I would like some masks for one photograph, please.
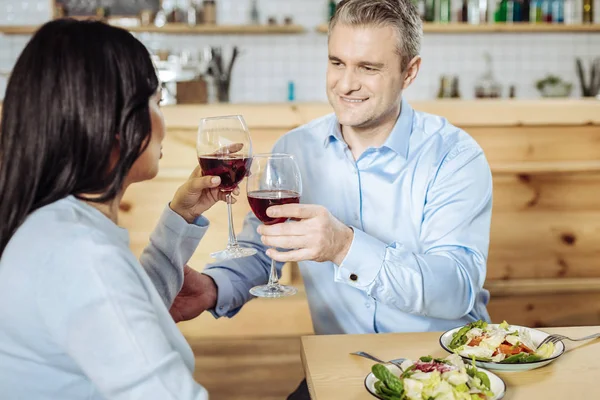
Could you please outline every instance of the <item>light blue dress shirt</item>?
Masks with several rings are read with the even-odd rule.
[[[299,267],[303,277],[315,333],[322,334],[432,331],[445,330],[478,319],[490,320],[486,308],[490,295],[483,287],[486,275],[492,202],[492,179],[489,166],[481,148],[467,133],[452,125],[445,118],[415,111],[403,100],[399,117],[385,144],[376,148],[368,148],[356,161],[344,140],[335,115],[329,115],[289,132],[276,143],[273,151],[294,154],[301,172],[303,188],[301,203],[322,205],[341,221],[354,229],[354,236],[349,252],[339,267],[330,262],[300,262]],[[213,315],[232,317],[252,296],[247,292],[252,286],[265,283],[268,279],[269,261],[256,229],[261,222],[250,212],[238,237],[242,246],[256,247],[259,252],[256,256],[211,264],[204,270],[218,285],[218,301]]]
[[[167,206],[151,238],[151,242],[138,261],[130,251],[128,233],[91,206],[70,196],[33,212],[14,234],[0,259],[0,400],[97,400],[104,399],[127,400],[207,400],[207,391],[193,379],[194,354],[167,310],[182,285],[184,265],[193,253],[209,224],[203,217],[197,221],[201,226],[189,224]]]

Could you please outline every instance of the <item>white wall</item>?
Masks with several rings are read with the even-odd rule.
[[[427,33],[422,46],[423,66],[417,81],[405,94],[410,99],[430,99],[436,96],[441,74],[454,74],[459,76],[462,98],[473,98],[474,82],[484,69],[483,52],[488,51],[492,54],[495,77],[504,85],[504,96],[508,96],[508,86],[515,84],[519,98],[532,98],[539,97],[533,83],[551,72],[574,83],[573,97],[581,95],[575,71],[575,57],[581,57],[589,63],[593,58],[600,55],[600,33],[528,34],[433,34]],[[239,46],[243,52],[233,70],[231,102],[286,102],[288,81],[295,81],[297,101],[326,101],[324,89],[324,77],[326,65],[326,35],[314,32],[314,28],[326,20],[326,0],[259,0],[262,20],[271,14],[281,21],[284,16],[291,15],[296,23],[306,26],[307,33],[292,35],[247,36],[237,35],[181,35],[141,34],[137,35],[147,46],[165,48],[176,51],[210,45]],[[50,0],[0,0],[0,25],[13,24],[38,24],[46,21],[51,17]],[[247,22],[249,0],[218,0],[218,22],[225,24],[241,24]],[[9,70],[28,40],[27,36],[0,36],[0,71]],[[5,81],[0,77],[0,96],[4,93]]]

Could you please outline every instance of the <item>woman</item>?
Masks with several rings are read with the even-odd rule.
[[[219,200],[218,177],[203,177],[197,169],[166,208],[139,263],[128,248],[128,233],[117,225],[118,204],[129,184],[153,178],[157,173],[165,127],[159,106],[160,92],[155,70],[146,48],[127,31],[98,22],[59,20],[45,24],[31,39],[17,61],[7,87],[0,128],[0,315],[0,398],[8,399],[208,399],[205,389],[193,380],[194,355],[167,310],[182,286],[184,266],[208,227],[208,222],[201,214]]]

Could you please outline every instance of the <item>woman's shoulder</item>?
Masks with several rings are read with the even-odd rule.
[[[53,263],[57,268],[67,268],[72,264],[80,263],[84,260],[91,260],[101,258],[121,258],[129,256],[127,232],[102,215],[97,214],[78,203],[75,199],[66,198],[50,204],[41,208],[30,214],[24,222],[17,230],[9,242],[2,256],[0,263],[5,264],[12,264],[17,263],[29,265]]]

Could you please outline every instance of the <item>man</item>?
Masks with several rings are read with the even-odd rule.
[[[256,256],[212,264],[196,277],[202,294],[195,303],[198,310],[209,309],[216,316],[234,316],[251,297],[247,290],[268,280],[269,256],[279,262],[298,261],[305,285],[315,333],[324,334],[422,331],[440,331],[479,319],[490,320],[485,307],[490,297],[484,287],[492,202],[492,182],[490,170],[482,150],[472,138],[443,118],[415,111],[402,98],[402,93],[416,78],[421,62],[419,55],[422,26],[417,10],[410,0],[344,0],[339,5],[329,27],[327,96],[335,112],[288,133],[277,142],[273,151],[294,154],[300,167],[303,183],[302,203],[272,207],[267,211],[270,216],[296,219],[283,224],[264,226],[250,212],[239,237],[240,245],[258,248]],[[289,399],[309,398],[304,384]]]

